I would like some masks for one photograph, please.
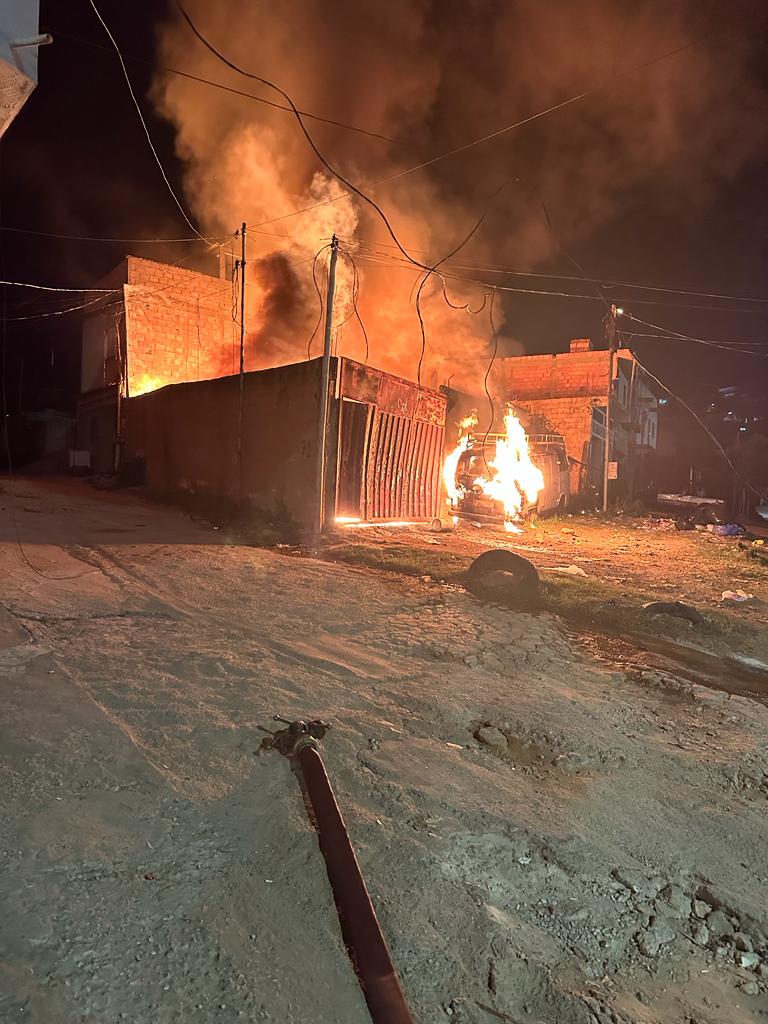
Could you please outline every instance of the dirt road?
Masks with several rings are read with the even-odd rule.
[[[0,644],[2,815],[0,838],[0,1020],[66,1024],[274,1021],[364,1024],[369,1018],[342,944],[324,867],[288,764],[276,754],[253,756],[272,714],[324,717],[335,724],[324,743],[326,760],[416,1020],[421,1024],[555,1021],[559,1024],[760,1021],[768,1014],[768,707],[715,691],[673,692],[590,656],[551,619],[483,605],[459,588],[229,544],[211,527],[127,494],[103,494],[72,483],[15,480],[0,494]]]

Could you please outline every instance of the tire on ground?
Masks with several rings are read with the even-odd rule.
[[[494,549],[482,553],[471,564],[467,573],[467,585],[470,590],[490,596],[491,594],[513,598],[531,596],[537,591],[539,583],[539,575],[534,565],[526,559],[508,550]]]

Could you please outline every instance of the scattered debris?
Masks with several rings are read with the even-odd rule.
[[[719,523],[708,523],[706,526],[707,531],[717,536],[723,536],[727,537],[740,536],[744,535],[746,532],[745,528],[739,524],[731,522],[723,524]]]
[[[696,625],[702,625],[706,624],[706,620],[702,614],[696,609],[688,605],[678,601],[672,602],[660,602],[648,602],[642,606],[645,612],[652,615],[665,614],[682,618],[687,620]]]
[[[722,592],[722,597],[721,599],[723,603],[743,603],[749,601],[754,600],[755,596],[754,594],[748,593],[741,589],[736,590],[727,590]]]
[[[670,518],[663,518],[649,517],[648,519],[639,524],[637,528],[643,530],[664,532],[673,531],[676,527],[675,520]]]
[[[675,932],[669,923],[662,917],[654,915],[648,928],[643,930],[636,935],[636,941],[638,948],[643,955],[653,957],[658,954],[662,946],[671,943],[675,938]]]
[[[567,566],[556,566],[546,567],[547,571],[557,572],[572,576],[585,577],[589,576],[584,570],[584,569],[576,565],[572,564]]]

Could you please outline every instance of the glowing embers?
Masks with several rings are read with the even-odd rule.
[[[340,516],[335,518],[335,523],[340,526],[347,528],[357,528],[361,529],[372,528],[402,528],[414,525],[411,521],[365,521],[351,517]]]
[[[458,443],[444,461],[443,478],[451,513],[458,511],[492,517],[502,512],[506,531],[520,532],[514,521],[520,518],[526,508],[534,504],[544,484],[543,474],[531,459],[527,436],[517,417],[509,408],[504,417],[504,433],[489,435],[487,440],[472,433],[477,424],[477,414],[472,414],[460,422]]]

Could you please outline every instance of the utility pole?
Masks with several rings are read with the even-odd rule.
[[[238,418],[237,453],[238,483],[238,496],[243,499],[243,469],[242,465],[243,445],[244,391],[244,353],[245,331],[245,300],[246,278],[246,224],[244,221],[241,227],[241,256],[238,264],[240,271],[240,342],[239,365],[239,395]]]
[[[324,339],[320,386],[320,411],[318,431],[318,457],[317,476],[318,498],[317,523],[317,534],[321,532],[325,523],[325,502],[328,410],[330,382],[330,365],[336,268],[338,252],[338,240],[334,233],[331,243],[331,251],[327,287]]]
[[[608,385],[605,420],[604,459],[603,472],[603,490],[602,509],[604,513],[608,511],[609,481],[609,468],[611,460],[611,419],[614,372],[614,364],[616,348],[616,324],[618,313],[618,307],[614,302],[611,306],[606,325],[606,330],[609,353],[608,376]]]

